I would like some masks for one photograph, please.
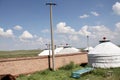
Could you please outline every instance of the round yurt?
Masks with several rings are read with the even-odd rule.
[[[58,47],[54,50],[54,54],[69,54],[76,53],[80,52],[80,50],[74,47],[72,47],[68,45],[62,46],[64,45]],[[37,55],[40,56],[52,55],[52,50],[43,50],[42,52]]]
[[[94,48],[90,46],[90,47],[85,48],[84,51],[88,52],[92,50]]]
[[[52,55],[52,51],[50,50],[43,50],[42,52],[37,55],[39,56],[41,56],[50,55],[48,54]]]
[[[63,48],[61,51],[60,50],[58,54],[67,54],[76,53],[80,52],[80,50],[74,47],[66,47],[68,48]]]
[[[108,40],[104,40],[99,42],[101,43],[99,44],[92,50],[88,53],[88,62],[90,66],[98,68],[109,68],[120,67],[120,48]]]

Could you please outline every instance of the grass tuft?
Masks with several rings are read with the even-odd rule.
[[[70,62],[69,64],[64,66],[59,69],[64,70],[71,70],[78,67],[78,65],[75,65],[74,62]]]

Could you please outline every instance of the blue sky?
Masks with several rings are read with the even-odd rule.
[[[90,46],[95,46],[99,43],[98,41],[104,37],[104,36],[111,40],[114,44],[120,45],[120,36],[119,38],[120,32],[120,0],[91,0],[93,1],[87,0],[89,1],[81,0],[0,0],[0,50],[16,50],[27,49],[31,49],[46,48],[45,44],[51,43],[50,42],[50,36],[49,15],[49,6],[44,5],[46,4],[46,3],[51,1],[56,3],[57,5],[53,7],[53,16],[54,36],[54,41],[56,45],[62,44],[66,44],[66,43],[78,48],[85,47],[87,46],[86,41],[86,36],[89,35],[90,41]]]

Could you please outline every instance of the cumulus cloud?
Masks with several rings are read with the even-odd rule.
[[[90,26],[86,25],[84,26],[80,29],[78,33],[81,35],[79,36],[89,36],[93,39],[97,39],[96,40],[103,38],[101,37],[106,37],[110,39],[113,39],[114,37],[114,31],[112,31],[107,27],[103,25]]]
[[[86,36],[91,34],[92,33],[88,31],[89,26],[86,25],[84,26],[80,29],[78,33],[81,35]]]
[[[58,33],[69,34],[75,34],[75,30],[69,26],[67,26],[65,22],[61,22],[57,24],[57,28],[56,32]]]
[[[14,30],[22,30],[22,27],[18,25],[17,24],[14,28]]]
[[[86,37],[87,35],[91,37],[90,38],[91,42],[90,43],[95,46],[97,43],[98,45],[98,41],[104,37],[106,37],[106,38],[111,40],[113,42],[117,44],[119,44],[120,39],[119,34],[120,36],[120,22],[116,23],[114,29],[110,29],[109,26],[101,25],[88,25],[82,26],[79,30],[75,30],[73,27],[67,26],[65,22],[61,22],[57,24],[56,28],[56,32],[60,34],[57,34],[57,38],[55,38],[56,43],[61,43],[65,42],[63,43],[68,43],[72,45],[78,46],[80,45],[77,45],[80,41],[81,43],[80,42],[81,47],[82,45],[86,45]]]
[[[112,7],[112,8],[115,14],[116,13],[118,15],[120,15],[120,2],[116,2]]]
[[[40,43],[38,44],[46,44],[50,42],[50,40],[42,37],[39,37],[36,41]]]
[[[13,31],[10,29],[9,29],[5,31],[4,30],[3,28],[0,28],[0,37],[5,37],[9,38],[10,37],[14,37]]]
[[[31,39],[33,39],[33,35],[29,32],[28,31],[24,31],[20,37],[18,37],[22,40]]]
[[[57,24],[57,31],[56,29],[57,33],[59,33],[57,37],[61,36],[59,35],[62,34],[62,38],[59,38],[58,38],[60,42],[60,39],[61,39],[61,42],[63,40],[67,42],[72,42],[73,40],[75,44],[75,40],[77,42],[82,40],[85,39],[86,36],[90,36],[91,39],[95,39],[98,40],[105,36],[106,37],[110,39],[114,39],[115,37],[115,33],[117,32],[113,30],[112,32],[107,26],[102,25],[98,25],[92,26],[86,25],[82,27],[81,28],[80,30],[76,31],[75,29],[68,26],[67,27],[65,22],[59,22],[61,23]],[[115,24],[117,25],[118,28],[120,24],[120,23]]]
[[[119,28],[120,30],[120,22],[119,22],[115,24],[118,30]]]
[[[99,26],[90,26],[91,37],[92,36],[95,38],[101,38],[105,36],[106,37],[110,38],[110,39],[114,38],[113,32],[108,28],[106,26],[102,25],[97,25]]]
[[[119,22],[114,25],[116,25],[115,34],[116,35],[120,35],[120,22]]]
[[[42,37],[40,37],[36,40],[39,42],[43,43],[43,41],[44,41]]]
[[[68,38],[73,41],[78,41],[79,39],[78,35],[69,35]]]
[[[96,12],[92,11],[91,14],[95,16],[99,16],[100,15]]]
[[[82,18],[80,19],[87,18],[89,17],[89,15],[85,14],[79,17]]]

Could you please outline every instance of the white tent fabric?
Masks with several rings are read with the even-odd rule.
[[[55,49],[55,54],[59,53],[62,49],[63,51],[63,47],[59,47]]]
[[[90,51],[94,48],[90,46],[90,47],[85,48],[84,50],[87,51],[89,50]]]
[[[59,47],[54,50],[54,54],[67,54],[79,52],[79,51],[80,50],[73,47],[69,47],[65,48],[63,47]],[[48,54],[52,55],[52,51],[50,50],[45,50],[38,54],[38,56],[50,55]]]
[[[52,51],[50,50],[46,50],[42,51],[39,55],[38,53],[38,56],[46,55],[50,55],[48,54],[52,55]]]
[[[69,48],[65,48],[60,51],[59,50],[59,54],[64,54],[75,53],[79,52],[79,49],[77,49],[73,47],[67,47]]]
[[[110,42],[105,42],[103,43],[102,43],[98,45],[92,50],[88,53],[88,57],[89,65],[93,66],[94,67],[105,68],[109,68],[120,67],[120,48],[114,44]]]

